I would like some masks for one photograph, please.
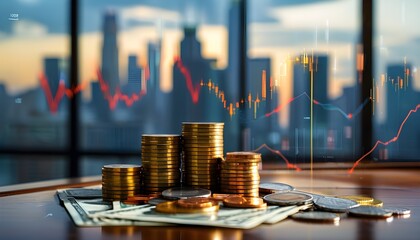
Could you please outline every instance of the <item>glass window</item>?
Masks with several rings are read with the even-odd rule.
[[[420,106],[420,77],[418,70],[420,63],[420,30],[418,26],[420,19],[418,12],[420,2],[414,0],[392,1],[377,0],[373,2],[375,7],[374,16],[374,51],[375,55],[374,96],[375,100],[374,123],[374,143],[376,147],[373,156],[378,160],[410,161],[419,160],[420,152],[420,128],[418,124],[420,117],[417,111]]]
[[[33,156],[25,155],[21,156],[11,155],[0,155],[0,186],[22,183],[40,181],[63,178],[67,176],[68,163],[64,157],[47,155]]]
[[[1,1],[0,6],[0,59],[0,148],[11,148],[15,149],[30,148],[54,149],[66,147],[67,142],[68,114],[68,100],[72,95],[69,85],[68,74],[69,41],[68,32],[68,1],[38,0],[40,1]]]
[[[225,101],[225,83],[230,81],[226,75],[228,56],[228,1],[148,1],[127,2],[81,1],[80,11],[80,80],[83,91],[81,109],[81,144],[83,149],[108,150],[139,151],[141,133],[180,133],[182,121],[226,121],[227,129],[230,123],[229,104]],[[235,82],[233,86],[237,87],[239,82]],[[235,65],[234,71],[239,71]]]
[[[248,26],[247,93],[246,106],[249,111],[247,120],[248,130],[245,140],[248,149],[259,150],[269,156],[273,156],[273,160],[290,168],[298,169],[310,161],[312,148],[315,162],[336,162],[345,160],[354,161],[360,154],[360,119],[359,114],[362,107],[359,100],[360,83],[358,79],[357,58],[361,32],[361,10],[360,1],[354,0],[332,1],[289,1],[249,0],[248,5]]]

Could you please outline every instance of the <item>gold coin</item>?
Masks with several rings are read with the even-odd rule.
[[[228,171],[234,170],[235,171],[239,171],[248,172],[253,171],[255,172],[259,170],[259,168],[257,167],[237,167],[239,166],[234,167],[220,166],[221,171],[225,172]]]
[[[244,194],[251,194],[251,193],[255,194],[259,194],[259,191],[254,189],[249,190],[241,189],[226,189],[222,187],[220,187],[220,189],[222,192],[223,193],[227,193]]]
[[[240,195],[229,194],[217,193],[213,193],[211,197],[211,199],[218,201],[222,201],[228,197],[235,196],[242,196]]]
[[[176,202],[170,202],[172,201],[168,202],[160,203],[156,206],[155,210],[158,212],[170,214],[191,213],[200,213],[204,214],[207,213],[214,213],[218,211],[219,207],[218,203],[214,205],[209,207],[189,208],[187,208],[179,207]]]
[[[202,146],[200,145],[207,146],[205,145],[214,146],[222,146],[224,145],[224,141],[222,140],[185,140],[183,146],[197,146],[195,145]]]
[[[160,149],[157,148],[153,149],[142,149],[141,152],[141,156],[158,156],[165,157],[176,156],[181,154],[181,149]]]
[[[209,178],[211,179],[196,179],[186,178],[186,182],[190,183],[201,184],[218,184],[218,180],[213,178],[214,179]]]
[[[164,165],[162,166],[171,165],[180,165],[181,161],[179,160],[174,160],[160,161],[145,159],[142,161],[143,165],[143,166],[148,165],[152,165],[159,166]]]
[[[221,184],[228,186],[247,186],[254,185],[258,186],[260,182],[259,180],[247,181],[227,181],[223,179],[221,179]]]
[[[154,170],[152,169],[167,170],[178,170],[180,167],[179,163],[178,165],[153,165],[147,164],[149,165],[144,165],[147,170],[152,171]]]
[[[140,183],[141,178],[133,179],[111,179],[103,177],[102,178],[102,182],[103,182],[115,185],[126,184],[136,184]]]
[[[125,178],[139,178],[141,176],[141,172],[137,172],[134,174],[117,174],[105,172],[102,172],[102,176],[105,177],[118,179]]]
[[[148,139],[146,140],[153,139],[178,139],[182,136],[178,134],[142,134],[142,139]]]
[[[225,191],[236,191],[238,190],[242,191],[255,192],[259,192],[257,186],[234,186],[220,185],[220,189],[224,190]]]
[[[185,158],[184,161],[185,164],[184,165],[191,163],[198,164],[196,163],[203,164],[214,164],[219,165],[219,162],[217,158],[207,158],[209,159],[201,158]]]
[[[226,153],[226,157],[232,157],[249,158],[260,158],[261,156],[261,154],[260,153],[252,152],[241,151],[239,152],[230,152]]]
[[[182,122],[182,126],[185,127],[217,127],[223,127],[224,125],[224,123],[222,122]]]
[[[259,175],[259,172],[255,171],[251,173],[226,173],[226,170],[221,170],[220,177],[225,178],[257,178],[261,177]]]
[[[143,176],[154,177],[175,177],[180,176],[181,173],[178,171],[156,171],[158,172],[152,171],[145,171],[143,174]]]
[[[180,166],[180,162],[179,161],[173,162],[161,162],[145,161],[147,162],[143,162],[143,166],[145,169],[154,168],[160,168],[164,169],[171,168],[175,168]]]
[[[141,165],[131,164],[111,164],[107,165],[104,165],[102,169],[103,170],[113,172],[135,172],[140,170],[141,169]]]
[[[105,193],[110,192],[119,193],[117,192],[134,191],[140,191],[141,188],[140,185],[138,186],[127,188],[119,188],[113,187],[111,188],[106,186],[102,186],[102,189]]]
[[[178,140],[158,139],[160,140],[144,140],[144,138],[141,142],[141,146],[146,145],[165,145],[163,146],[170,145],[176,145],[180,146],[180,145],[182,141],[180,139]]]
[[[192,197],[194,198],[182,199],[181,199],[175,202],[179,207],[186,208],[206,208],[218,205],[218,202],[215,201],[209,198],[201,197]]]
[[[362,205],[369,205],[369,203],[372,203],[374,199],[370,197],[354,195],[346,195],[344,196],[338,196],[339,198],[343,198],[355,201],[359,204]]]
[[[255,169],[248,170],[244,170],[228,169],[224,168],[226,169],[221,169],[221,175],[231,175],[229,176],[238,175],[251,175],[255,174],[255,175],[259,174],[259,171]]]
[[[175,151],[179,151],[181,144],[151,144],[143,143],[141,147],[142,150],[146,150],[151,151],[157,150],[168,151],[166,150]]]
[[[222,179],[226,181],[235,181],[242,182],[255,181],[260,180],[260,176],[258,175],[245,175],[245,177],[238,177],[234,175],[235,176],[227,175],[229,176],[224,175],[220,175],[220,179]]]
[[[178,186],[179,185],[167,185],[169,186],[161,187],[154,187],[144,186],[143,189],[148,192],[161,192],[167,189]]]
[[[189,162],[190,163],[186,163],[185,166],[189,168],[211,168],[218,169],[219,167],[217,163],[211,163]]]
[[[373,201],[365,205],[367,205],[377,207],[383,207],[383,201],[382,201],[378,199],[373,199]]]
[[[243,197],[236,196],[232,196],[225,199],[224,198],[223,204],[228,207],[243,208],[266,208],[267,206],[266,202],[265,204],[263,200],[264,199],[259,198]]]
[[[241,163],[235,162],[230,162],[222,161],[221,164],[222,166],[231,167],[240,167],[244,168],[247,167],[259,167],[260,163],[261,162],[239,162]]]
[[[198,169],[194,170],[186,170],[186,175],[198,175],[196,176],[205,175],[217,175],[217,170],[213,170],[209,169],[211,170],[206,169],[202,170],[201,169]]]
[[[183,136],[183,141],[186,142],[200,142],[204,141],[204,142],[208,141],[213,142],[224,142],[224,138],[223,135],[204,135],[193,134],[189,135]]]
[[[188,156],[189,155],[201,155],[217,157],[223,157],[223,148],[214,150],[199,149],[195,148],[194,149],[190,148],[184,148],[184,155]]]

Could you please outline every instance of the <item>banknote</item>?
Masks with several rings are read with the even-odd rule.
[[[149,205],[144,205],[140,206],[137,206],[99,212],[94,215],[97,217],[105,217],[108,219],[114,219],[151,222],[179,224],[196,225],[233,228],[242,229],[248,229],[253,228],[267,221],[272,218],[276,218],[278,222],[280,215],[283,219],[292,214],[297,212],[298,207],[294,206],[278,207],[280,206],[270,206],[265,209],[249,209],[229,208],[221,207],[218,212],[211,215],[201,214],[164,214],[155,211],[155,206]]]
[[[102,217],[98,215],[99,213],[111,210],[118,210],[131,207],[134,205],[127,205],[117,201],[111,203],[109,202],[105,202],[100,198],[96,198],[92,199],[88,198],[76,198],[66,194],[65,190],[58,190],[57,193],[64,206],[74,222],[78,226],[90,227],[99,226],[128,226],[132,225],[143,226],[156,226],[169,225],[163,223],[138,221],[119,219],[110,219],[106,217]]]

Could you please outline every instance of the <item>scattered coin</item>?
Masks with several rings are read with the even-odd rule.
[[[325,196],[327,197],[322,197],[317,199],[314,203],[317,208],[320,209],[333,212],[347,212],[351,209],[359,206],[360,205],[356,202],[352,200],[334,197],[329,197]]]
[[[177,201],[178,206],[185,208],[204,208],[211,207],[219,204],[218,203],[218,202],[213,200],[209,198],[197,197],[193,197],[195,198],[181,199]]]
[[[256,197],[250,197],[234,196],[230,196],[223,200],[223,202],[224,206],[228,207],[241,208],[266,208],[268,204],[264,203],[263,199]]]
[[[287,184],[281,183],[268,182],[264,182],[259,184],[259,191],[265,193],[284,192],[289,192],[294,190],[296,189],[292,186]]]
[[[175,188],[167,189],[162,192],[162,196],[167,199],[171,199],[173,200],[190,198],[195,197],[208,197],[211,195],[211,191],[206,189],[194,187],[177,187]]]
[[[169,202],[165,202],[157,204],[155,209],[158,213],[159,212],[170,214],[189,214],[196,213],[209,214],[213,214],[217,212],[219,208],[218,204],[209,207],[189,208],[184,208],[179,206],[176,201],[167,201]]]
[[[310,221],[329,222],[338,222],[340,219],[339,215],[329,212],[313,211],[309,211],[307,212],[300,212],[295,214],[291,216],[293,219],[306,221]]]
[[[395,215],[409,215],[411,212],[411,210],[406,208],[394,207],[387,207],[389,206],[383,208],[383,210],[390,212],[392,212],[394,216]]]
[[[263,198],[266,202],[270,204],[283,206],[298,205],[303,205],[312,203],[313,199],[312,195],[302,193],[288,192],[283,192],[279,193],[274,193],[267,195]]]
[[[360,207],[356,207],[349,210],[349,213],[356,216],[371,217],[383,218],[387,218],[393,215],[393,212],[385,210],[385,209],[377,207],[371,206],[358,206]]]

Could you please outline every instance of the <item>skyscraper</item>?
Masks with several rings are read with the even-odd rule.
[[[148,94],[150,94],[152,99],[156,98],[157,97],[160,90],[160,75],[161,53],[161,41],[159,40],[155,43],[149,42],[148,45],[148,74],[149,79],[147,80],[147,84]],[[147,71],[147,69],[144,70]]]
[[[102,62],[102,66],[101,70],[104,81],[108,84],[111,95],[115,94],[116,89],[119,88],[119,71],[118,67],[119,63],[118,58],[117,35],[117,30],[116,17],[115,12],[109,10],[104,14],[103,35]]]
[[[48,80],[48,83],[50,87],[51,93],[53,97],[56,95],[59,86],[60,78],[60,69],[59,65],[60,59],[56,58],[45,58],[44,61],[44,71],[45,75]]]
[[[141,90],[141,83],[142,85],[141,79],[142,81],[141,76],[142,72],[140,67],[138,66],[137,61],[137,56],[135,55],[130,55],[128,59],[128,83],[127,90],[131,93],[139,94]]]

